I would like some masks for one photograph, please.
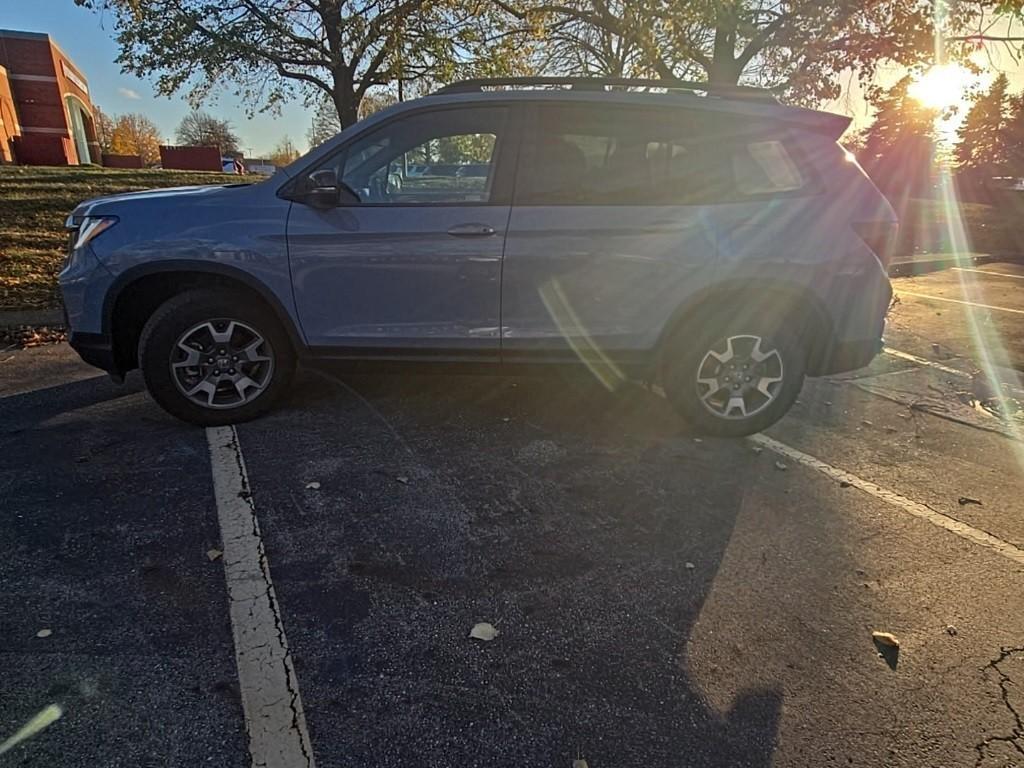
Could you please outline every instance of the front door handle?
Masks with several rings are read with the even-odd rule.
[[[491,236],[495,234],[495,229],[489,225],[477,223],[467,223],[465,224],[455,225],[447,230],[448,234],[459,237],[478,237]]]

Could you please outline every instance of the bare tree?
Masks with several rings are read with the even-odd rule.
[[[176,129],[176,139],[180,144],[195,146],[210,146],[219,147],[222,155],[231,156],[239,153],[239,138],[235,133],[229,121],[219,119],[199,110],[195,110],[184,117]]]

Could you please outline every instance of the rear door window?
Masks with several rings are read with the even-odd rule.
[[[528,134],[517,184],[516,202],[520,205],[653,205],[704,204],[799,192],[806,187],[806,177],[782,140],[764,138],[731,116],[710,112],[675,109],[630,109],[588,104],[584,105],[545,105],[538,107],[534,130]]]

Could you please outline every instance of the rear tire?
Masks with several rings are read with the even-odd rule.
[[[788,412],[801,391],[806,372],[806,352],[799,335],[790,324],[780,321],[746,319],[723,322],[689,337],[683,333],[676,333],[664,352],[662,369],[663,385],[670,403],[698,432],[709,436],[740,437],[760,432],[775,423]]]
[[[200,426],[217,426],[248,421],[268,411],[289,386],[295,367],[295,357],[288,336],[272,313],[254,302],[251,297],[237,293],[190,290],[169,299],[154,312],[141,333],[138,352],[140,366],[149,393],[161,407],[175,417]]]

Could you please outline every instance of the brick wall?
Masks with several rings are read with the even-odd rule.
[[[142,157],[138,155],[116,154],[104,153],[102,156],[102,164],[104,167],[119,168],[143,168],[143,161]]]
[[[216,147],[174,146],[160,146],[161,165],[166,169],[192,170],[203,171],[222,171],[220,150]]]
[[[9,163],[15,161],[14,150],[14,138],[21,133],[13,96],[5,68],[0,67],[0,163]]]
[[[55,76],[52,53],[49,39],[45,36],[11,36],[5,35],[0,38],[0,65],[5,66],[10,74],[42,76]]]
[[[26,127],[67,130],[67,117],[57,84],[53,82],[42,82],[13,79],[11,85],[18,114],[21,125]]]
[[[19,163],[29,165],[51,165],[62,166],[70,164],[70,160],[74,155],[74,148],[69,137],[50,134],[28,133],[14,138],[14,149]]]

